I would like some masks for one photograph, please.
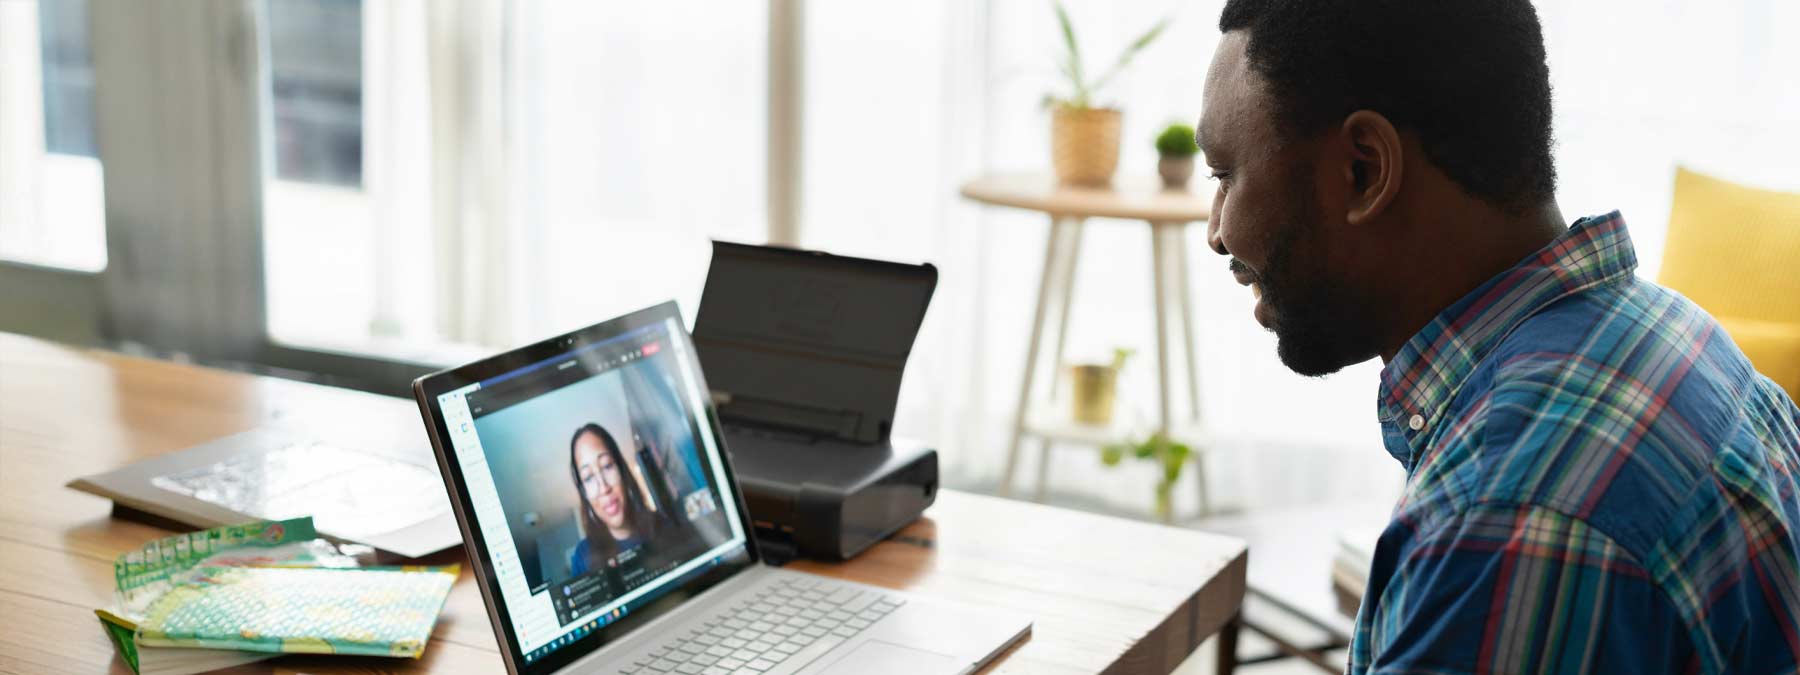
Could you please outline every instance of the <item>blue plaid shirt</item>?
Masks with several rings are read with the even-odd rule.
[[[1800,410],[1772,381],[1756,373],[1716,321],[1678,294],[1635,277],[1636,258],[1623,221],[1617,213],[1581,220],[1555,242],[1459,300],[1411,339],[1382,372],[1378,407],[1386,448],[1409,472],[1404,494],[1377,548],[1350,653],[1350,673],[1796,673],[1800,643]]]

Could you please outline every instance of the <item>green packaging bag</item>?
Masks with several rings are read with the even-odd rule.
[[[286,653],[355,654],[418,658],[422,652],[457,575],[457,568],[312,568],[202,567],[149,605],[137,631],[140,646],[191,647]]]
[[[459,572],[459,567],[358,567],[371,551],[365,547],[337,546],[319,539],[309,517],[282,521],[265,521],[184,534],[157,540],[119,558],[115,565],[117,604],[96,612],[123,660],[138,674],[192,672],[259,660],[280,653],[353,654],[419,658]]]

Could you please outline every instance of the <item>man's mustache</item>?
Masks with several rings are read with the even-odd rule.
[[[1228,270],[1236,276],[1245,277],[1260,280],[1260,275],[1257,274],[1239,259],[1234,257],[1229,260]]]

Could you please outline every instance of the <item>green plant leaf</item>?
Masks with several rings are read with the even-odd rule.
[[[1120,464],[1125,453],[1125,449],[1122,445],[1108,445],[1101,448],[1101,460],[1104,465],[1110,467],[1116,466]]]
[[[1131,43],[1111,68],[1088,89],[1089,93],[1098,93],[1115,76],[1127,66],[1139,52],[1155,41],[1171,22],[1171,18],[1165,17],[1154,25],[1145,33]]]
[[[1127,348],[1115,348],[1113,353],[1112,370],[1117,371],[1121,370],[1129,358],[1135,353],[1134,350]]]
[[[1164,157],[1191,157],[1198,153],[1194,128],[1181,123],[1172,123],[1159,133],[1155,141],[1155,146],[1159,154]]]
[[[1070,19],[1062,3],[1057,1],[1054,6],[1067,52],[1066,63],[1063,67],[1064,74],[1070,79],[1072,86],[1071,96],[1066,100],[1075,107],[1088,107],[1089,91],[1084,73],[1077,39]]]
[[[1147,441],[1133,447],[1134,456],[1138,459],[1151,459],[1155,455],[1157,444],[1151,441]]]
[[[1164,455],[1164,463],[1170,465],[1177,465],[1185,461],[1191,453],[1190,447],[1184,444],[1177,443],[1169,446]]]
[[[1164,480],[1172,484],[1177,480],[1187,460],[1194,453],[1189,445],[1181,443],[1173,443],[1162,456],[1164,475]]]

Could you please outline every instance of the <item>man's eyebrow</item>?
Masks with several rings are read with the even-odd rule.
[[[1196,128],[1195,138],[1197,147],[1203,151],[1205,151],[1208,147],[1204,126],[1200,126]]]

